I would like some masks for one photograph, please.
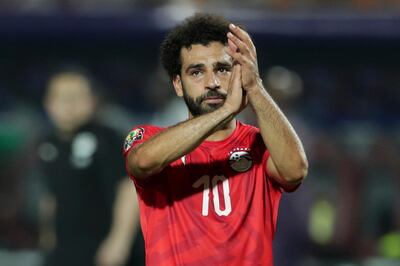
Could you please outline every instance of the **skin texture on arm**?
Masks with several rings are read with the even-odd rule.
[[[203,141],[213,133],[223,127],[228,123],[232,123],[234,116],[244,108],[245,103],[240,83],[241,75],[241,66],[235,65],[231,76],[226,99],[222,107],[210,113],[199,116],[181,123],[173,127],[167,129],[138,146],[132,149],[128,155],[128,166],[131,173],[137,178],[142,179],[159,172],[167,165],[193,150]]]
[[[228,52],[242,67],[242,85],[247,94],[250,104],[255,111],[263,140],[270,152],[270,156],[267,163],[268,173],[276,180],[287,187],[295,186],[300,183],[307,174],[308,164],[302,143],[290,123],[269,94],[265,90],[259,77],[256,50],[254,45],[248,33],[231,23],[228,35],[228,43],[229,47]]]
[[[279,108],[272,99],[270,95],[261,87],[258,89],[252,90],[248,95],[250,103],[255,111],[260,129],[262,137],[270,152],[271,156],[267,163],[270,174],[282,181],[282,177],[289,185],[297,185],[306,176],[308,167],[305,153],[300,140],[289,122]]]
[[[139,215],[138,204],[136,194],[134,187],[128,177],[126,177],[118,184],[117,193],[114,205],[112,224],[110,231],[106,239],[103,240],[97,251],[95,261],[97,266],[110,266],[125,265],[130,254],[139,223]]]

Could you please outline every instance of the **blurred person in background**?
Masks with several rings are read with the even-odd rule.
[[[77,265],[87,266],[91,265],[106,266],[127,265],[137,231],[138,223],[137,202],[134,189],[124,173],[124,167],[119,146],[121,137],[111,129],[98,123],[95,118],[97,101],[97,97],[92,79],[84,70],[76,68],[69,68],[61,71],[50,77],[44,100],[44,107],[54,127],[52,131],[43,138],[38,148],[38,152],[41,163],[41,173],[43,174],[47,191],[40,202],[41,216],[40,244],[44,248],[51,251],[45,262],[48,266]],[[142,265],[140,253],[137,258],[131,257],[130,262],[134,265]]]
[[[175,89],[176,94],[185,100],[189,119],[168,128],[147,125],[135,127],[128,135],[124,145],[128,171],[135,183],[138,192],[142,226],[145,233],[146,261],[148,265],[252,265],[273,265],[272,250],[272,240],[274,235],[280,198],[283,192],[296,190],[307,172],[307,160],[300,140],[288,121],[264,88],[259,77],[255,47],[248,33],[221,17],[205,14],[197,14],[187,19],[168,34],[161,47],[161,58]],[[249,101],[257,117],[258,128],[241,123],[234,118],[246,107]]]

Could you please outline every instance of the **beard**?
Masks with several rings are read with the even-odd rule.
[[[185,88],[183,86],[183,97],[186,104],[190,112],[194,117],[209,113],[214,111],[223,106],[224,103],[226,98],[226,94],[224,94],[215,90],[210,90],[206,93],[196,98],[194,98],[188,95]],[[219,103],[203,103],[204,100],[208,98],[209,97],[220,97],[224,100],[223,101]]]

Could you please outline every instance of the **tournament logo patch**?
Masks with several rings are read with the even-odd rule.
[[[124,151],[127,151],[132,145],[134,141],[141,140],[143,137],[145,131],[144,128],[137,128],[133,130],[127,135],[127,136],[124,143]]]
[[[234,170],[238,172],[245,172],[250,169],[253,163],[249,148],[235,148],[234,150],[229,153],[230,154],[229,161],[230,167]]]

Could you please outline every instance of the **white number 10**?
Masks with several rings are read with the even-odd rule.
[[[228,179],[224,176],[217,176],[219,175],[213,177],[211,181],[213,197],[214,208],[217,215],[222,216],[227,216],[232,212],[231,203],[229,185]],[[203,195],[202,212],[202,216],[208,216],[209,208],[210,178],[208,175],[204,175],[193,184],[193,187],[196,188],[201,187],[199,186],[204,185]],[[218,181],[222,182],[224,202],[225,206],[225,210],[222,211],[220,208],[220,203],[218,187]]]

